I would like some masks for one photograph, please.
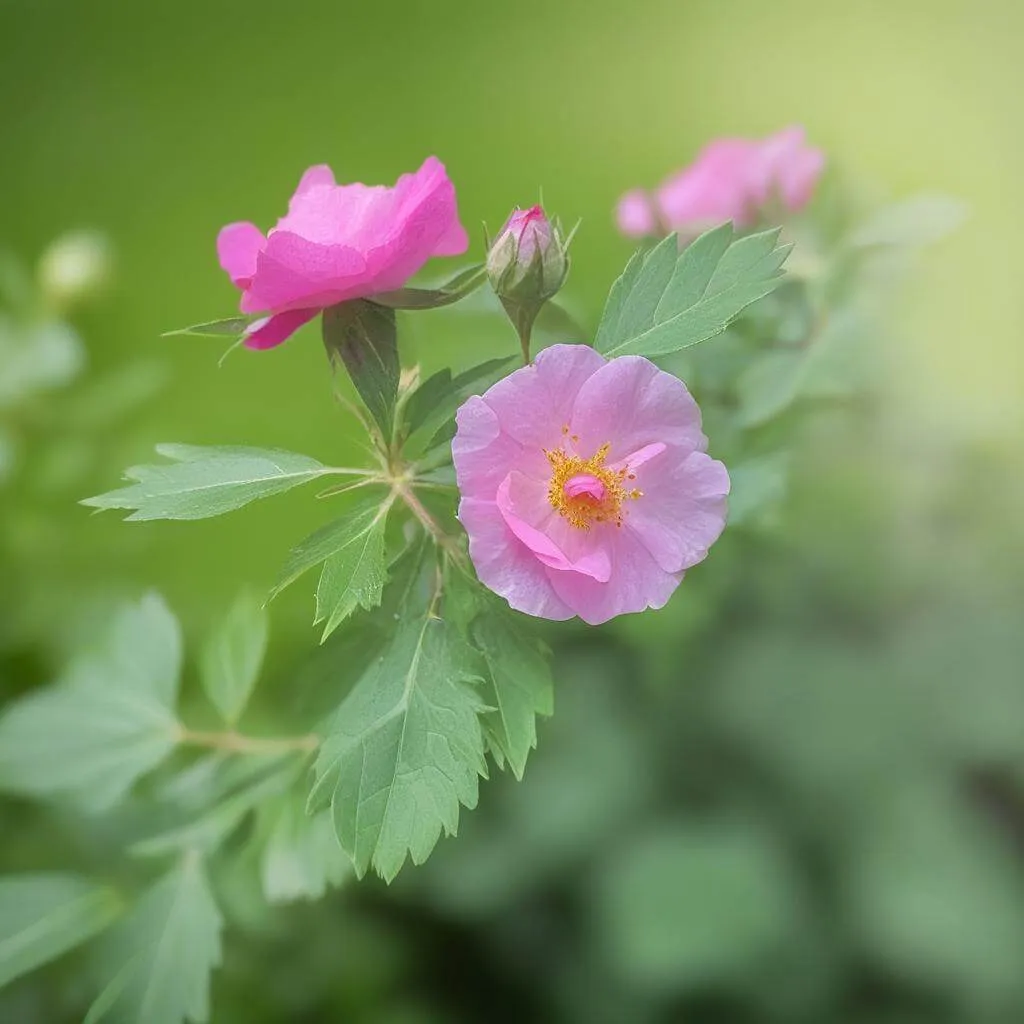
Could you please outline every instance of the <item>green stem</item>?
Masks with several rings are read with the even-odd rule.
[[[314,734],[274,738],[252,737],[241,734],[233,730],[223,731],[208,731],[192,730],[181,726],[176,738],[179,743],[237,754],[258,754],[269,755],[293,752],[311,752],[319,746],[320,738]]]

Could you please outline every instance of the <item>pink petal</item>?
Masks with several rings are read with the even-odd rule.
[[[702,452],[681,453],[676,449],[669,449],[665,455],[638,468],[636,484],[643,496],[628,502],[626,507],[625,528],[638,538],[663,571],[675,574],[702,561],[725,527],[730,480],[724,465]]]
[[[247,222],[237,222],[228,225],[221,229],[217,238],[217,251],[220,264],[237,287],[244,289],[248,287],[249,281],[256,272],[257,258],[266,241],[262,233],[254,224]]]
[[[658,190],[657,203],[663,218],[673,229],[701,228],[730,220],[739,225],[750,223],[753,214],[749,183],[750,166],[757,158],[756,144],[745,139],[723,138],[706,145],[691,165],[669,179]]]
[[[616,210],[616,222],[621,233],[628,237],[641,238],[656,234],[658,230],[657,221],[651,199],[643,189],[635,189],[623,195],[618,202]]]
[[[258,257],[256,273],[241,302],[242,312],[253,313],[271,310],[275,312],[319,306],[324,307],[365,294],[366,264],[362,255],[353,249],[342,245],[321,245],[289,232],[275,231],[269,235],[265,249]]]
[[[623,527],[610,535],[608,544],[611,561],[611,577],[609,582],[602,583],[579,573],[567,573],[547,568],[547,577],[556,594],[568,608],[590,625],[598,625],[618,615],[664,607],[681,580],[682,575],[665,572],[655,561],[641,542]]]
[[[499,485],[514,467],[542,479],[550,468],[540,448],[528,451],[510,436],[502,431],[497,415],[484,399],[474,395],[465,402],[456,414],[457,432],[452,444],[452,452],[459,491],[465,497],[480,498],[493,502]]]
[[[496,504],[510,530],[545,565],[555,570],[581,573],[601,582],[608,582],[611,566],[607,550],[594,538],[591,532],[574,528],[567,524],[558,533],[563,546],[556,542],[553,528],[559,525],[555,520],[565,521],[547,502],[545,483],[530,480],[519,472],[511,472],[497,490]]]
[[[258,350],[273,348],[285,341],[297,330],[320,313],[321,309],[309,309],[307,310],[295,310],[277,314],[251,324],[247,330],[244,343],[247,348]]]
[[[470,555],[480,581],[491,590],[506,599],[511,607],[524,613],[554,620],[565,620],[573,617],[574,613],[557,595],[548,578],[547,571],[531,552],[511,532],[494,502],[463,497],[459,507],[459,518],[468,533]]]
[[[559,447],[564,439],[562,428],[568,426],[577,395],[588,380],[606,364],[606,360],[587,345],[554,345],[540,352],[532,365],[519,369],[489,389],[484,400],[496,414],[502,430],[526,447],[536,450]]]
[[[330,167],[325,164],[311,166],[305,171],[300,180],[293,197],[302,195],[314,187],[334,187],[336,183],[334,175]]]
[[[701,430],[701,411],[683,383],[676,377],[659,369],[647,359],[637,356],[623,356],[609,362],[590,376],[579,389],[570,421],[571,433],[579,437],[578,449],[587,456],[608,442],[611,446],[607,462],[615,463],[632,455],[647,445],[659,443],[678,446],[686,451],[703,450],[708,442]]]

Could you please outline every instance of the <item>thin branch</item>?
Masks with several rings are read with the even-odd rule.
[[[181,727],[176,736],[178,743],[239,754],[266,755],[281,754],[291,752],[311,752],[319,746],[320,738],[316,734],[270,738],[247,736],[234,731],[207,731],[193,730]]]

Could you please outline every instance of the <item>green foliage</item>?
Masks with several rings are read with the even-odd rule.
[[[276,450],[241,447],[205,447],[174,444],[157,445],[157,453],[171,460],[170,464],[136,466],[125,471],[125,478],[134,481],[130,486],[86,499],[81,503],[99,509],[132,509],[126,519],[137,521],[164,519],[194,520],[212,517],[240,508],[255,500],[286,491],[332,471],[311,457]]]
[[[315,623],[326,621],[322,640],[326,639],[339,625],[359,607],[369,610],[380,603],[386,576],[385,530],[391,502],[369,499],[354,507],[345,517],[327,525],[314,533],[293,550],[271,595],[277,594],[314,565],[323,563],[316,594]]]
[[[39,392],[64,386],[76,377],[85,364],[85,355],[81,340],[70,326],[59,321],[50,321],[20,325],[0,314],[0,410]]]
[[[451,835],[457,830],[460,803],[471,808],[477,803],[477,776],[485,774],[484,741],[478,715],[483,705],[471,685],[475,680],[472,653],[455,629],[433,616],[432,605],[414,612],[415,604],[409,600],[381,657],[367,668],[328,726],[315,765],[316,779],[310,797],[310,811],[330,805],[338,838],[360,878],[371,865],[388,882],[396,876],[408,853],[416,865],[426,860],[442,831]]]
[[[266,648],[268,635],[268,620],[266,611],[252,593],[243,591],[236,599],[223,620],[211,635],[203,651],[200,676],[204,690],[227,724],[234,724],[243,713],[259,674]]]
[[[408,451],[415,452],[418,446],[432,447],[437,441],[439,432],[454,416],[458,409],[470,395],[481,393],[504,376],[514,361],[514,357],[505,357],[487,361],[457,375],[453,378],[449,369],[442,369],[429,378],[410,396],[404,412],[405,427],[409,437]]]
[[[331,307],[324,312],[322,320],[323,340],[332,363],[342,362],[348,373],[386,441],[391,438],[400,374],[400,367],[394,310],[366,300],[354,300]]]
[[[289,793],[261,805],[260,830],[263,835],[263,845],[260,857],[260,876],[264,897],[270,903],[284,903],[302,899],[316,900],[322,897],[329,887],[341,885],[352,873],[352,865],[339,845],[329,811],[321,811],[312,815],[307,814],[302,800]]]
[[[163,337],[186,336],[238,337],[243,334],[253,321],[253,317],[245,316],[233,316],[164,332]]]
[[[186,1021],[202,1024],[209,1020],[210,972],[220,963],[222,919],[208,884],[202,860],[196,854],[188,854],[145,894],[128,917],[112,933],[104,957],[110,981],[91,1007],[84,1024],[123,1024],[182,1024]]]
[[[919,195],[886,206],[876,211],[852,232],[849,241],[854,247],[915,247],[933,244],[961,226],[968,214],[967,206],[959,200],[944,195]]]
[[[741,311],[776,288],[781,279],[781,267],[792,246],[778,246],[778,229],[735,239],[731,224],[726,224],[705,233],[679,253],[676,235],[669,236],[647,253],[637,252],[611,289],[595,342],[596,349],[608,357],[630,354],[662,356],[699,343],[721,333]]]
[[[547,658],[538,643],[510,613],[495,607],[494,602],[488,602],[489,610],[473,620],[471,634],[488,667],[479,695],[492,710],[485,712],[481,719],[490,750],[500,766],[507,761],[517,779],[522,779],[529,753],[536,745],[536,718],[538,714],[548,716],[553,713],[553,682]]]
[[[600,933],[610,962],[633,984],[646,989],[679,990],[741,978],[783,947],[796,924],[796,895],[782,856],[767,837],[750,825],[664,823],[657,830],[634,838],[607,860],[598,881],[597,905]]]
[[[482,285],[486,279],[486,270],[483,264],[476,264],[454,275],[450,280],[435,288],[407,287],[388,292],[374,294],[374,303],[394,309],[417,310],[438,308],[458,302]]]
[[[181,658],[178,624],[159,596],[151,593],[138,603],[122,606],[97,649],[75,660],[56,686],[33,693],[14,703],[0,720],[0,788],[41,797],[66,797],[88,810],[102,810],[121,799],[135,780],[160,762],[176,744],[179,726],[174,712]]]
[[[55,873],[0,876],[0,988],[18,976],[52,960],[101,931],[111,923],[120,911],[120,901],[111,889],[75,875]]]

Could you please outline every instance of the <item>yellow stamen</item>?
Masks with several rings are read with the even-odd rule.
[[[611,522],[621,527],[623,517],[622,504],[627,499],[637,499],[643,495],[639,489],[627,490],[623,483],[626,478],[633,479],[635,475],[629,474],[625,468],[614,470],[604,466],[611,444],[606,442],[588,460],[560,449],[544,451],[553,470],[548,490],[548,498],[550,505],[573,526],[579,529],[590,529],[592,522]],[[566,492],[566,485],[572,478],[583,475],[595,478],[603,486],[604,494],[599,498],[586,491],[572,496]],[[567,427],[562,433],[568,433]]]

